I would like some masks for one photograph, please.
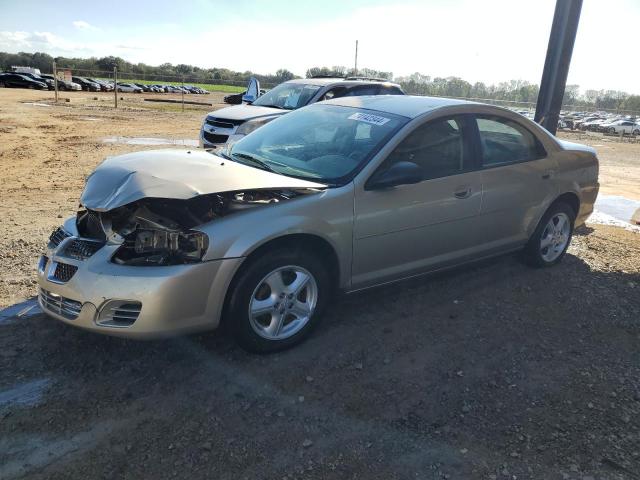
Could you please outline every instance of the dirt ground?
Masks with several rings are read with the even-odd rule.
[[[331,307],[324,322],[306,344],[287,352],[268,356],[246,355],[221,333],[143,343],[99,336],[69,328],[40,314],[0,318],[0,478],[71,479],[441,479],[640,479],[640,234],[611,226],[589,225],[578,232],[562,265],[539,271],[524,266],[512,255],[457,271],[340,298]],[[23,104],[51,100],[48,93],[0,89],[0,309],[35,295],[34,265],[51,230],[76,210],[84,179],[104,156],[153,147],[104,143],[102,139],[115,136],[195,139],[203,116],[214,107],[192,107],[184,113],[174,106],[145,105],[140,96],[125,95],[117,112],[110,105],[111,96],[70,92],[71,102],[49,107]],[[601,137],[577,140],[600,147],[602,192],[640,199],[640,144],[617,143]],[[222,95],[189,98],[219,103]]]

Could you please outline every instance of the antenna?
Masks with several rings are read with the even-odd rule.
[[[356,40],[355,45],[355,60],[354,71],[354,75],[357,76],[358,72],[357,63],[358,65],[358,40]]]

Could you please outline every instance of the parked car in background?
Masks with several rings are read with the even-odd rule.
[[[72,91],[81,91],[82,89],[80,85],[74,82],[69,81],[61,79],[58,79],[58,89],[65,91],[65,90]],[[55,82],[53,75],[45,74],[41,74],[42,78],[50,80],[53,82]]]
[[[618,120],[613,122],[604,124],[600,126],[601,131],[612,134],[618,134],[622,133],[627,134],[640,135],[640,125],[630,120]]]
[[[48,90],[48,85],[43,81],[38,81],[25,75],[11,72],[0,73],[0,87],[15,88],[23,88],[43,90]]]
[[[607,121],[607,119],[603,118],[599,118],[592,120],[583,122],[580,126],[580,129],[584,131],[597,131],[602,123],[608,122]]]
[[[72,76],[72,81],[79,84],[82,88],[82,90],[87,91],[98,92],[102,90],[101,86],[97,83],[91,81],[84,77]]]
[[[204,148],[217,148],[229,141],[233,142],[280,116],[307,105],[320,101],[343,97],[377,95],[404,95],[403,91],[399,85],[383,80],[353,77],[345,78],[322,78],[295,79],[285,82],[277,86],[260,96],[256,93],[257,99],[251,103],[224,108],[208,114],[204,120],[199,137],[200,146]],[[258,92],[260,86],[255,84]]]
[[[46,84],[48,89],[50,90],[54,90],[55,89],[55,85],[53,80],[44,78],[39,74],[28,72],[21,72],[20,75],[30,78],[38,82],[44,83]],[[5,72],[8,73],[15,73],[13,72]]]
[[[117,86],[117,90],[118,92],[133,93],[142,93],[143,89],[134,84],[130,83],[122,83],[118,82]]]
[[[104,80],[99,79],[87,78],[87,80],[97,84],[100,86],[101,91],[110,92],[108,91],[113,91],[113,85],[110,83]]]
[[[142,89],[144,93],[145,92],[149,92],[153,91],[151,86],[150,85],[138,83],[136,83],[132,84]]]
[[[304,339],[317,325],[334,292],[360,290],[510,252],[521,251],[529,264],[547,268],[561,261],[571,241],[574,227],[582,225],[593,210],[598,191],[598,161],[593,148],[560,140],[517,113],[493,106],[442,98],[382,95],[339,98],[318,103],[282,116],[239,140],[218,156],[202,151],[172,149],[137,152],[105,159],[88,178],[80,200],[80,211],[54,232],[38,266],[39,304],[45,313],[67,324],[98,333],[134,338],[147,338],[217,328],[222,318],[239,343],[250,351],[269,352],[291,347]],[[559,284],[548,288],[561,288],[562,275],[548,276]]]

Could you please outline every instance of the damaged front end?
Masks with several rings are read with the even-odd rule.
[[[111,259],[115,264],[145,266],[157,266],[186,264],[200,262],[208,249],[210,240],[204,232],[198,230],[197,227],[222,217],[248,209],[289,200],[295,197],[318,190],[306,189],[287,190],[278,189],[274,190],[255,190],[207,194],[185,199],[144,198],[108,211],[98,211],[84,208],[79,211],[76,218],[76,226],[80,236],[100,242],[120,245]]]

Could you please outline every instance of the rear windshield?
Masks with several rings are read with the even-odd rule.
[[[283,109],[291,110],[299,108],[307,104],[320,88],[320,86],[314,85],[295,83],[283,83],[270,90],[253,102],[253,105],[272,107]]]

